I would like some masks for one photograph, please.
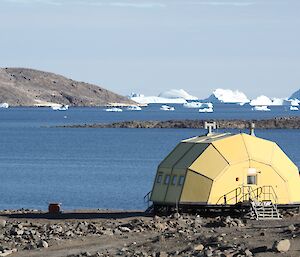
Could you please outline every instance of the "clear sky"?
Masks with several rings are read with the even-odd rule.
[[[94,83],[124,95],[133,91],[155,96],[162,91],[174,88],[182,88],[201,98],[207,97],[216,87],[238,89],[244,92],[251,98],[261,94],[276,97],[286,97],[300,88],[300,0],[295,0],[0,0],[0,67],[28,67],[58,73],[77,80]]]

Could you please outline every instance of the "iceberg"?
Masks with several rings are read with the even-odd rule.
[[[290,110],[293,111],[298,111],[300,109],[296,106],[290,106]]]
[[[211,107],[207,107],[209,108],[205,108],[199,109],[200,114],[201,113],[212,113],[213,112],[213,108]]]
[[[65,111],[69,109],[69,105],[63,105],[57,104],[59,105],[54,105],[50,108],[53,110],[58,111]]]
[[[7,103],[0,103],[0,108],[9,108],[9,104]]]
[[[272,111],[267,107],[269,106],[256,106],[251,109],[254,111]]]
[[[185,99],[181,98],[173,98],[175,99],[170,98],[166,98],[155,96],[142,96],[138,97],[131,97],[130,99],[140,104],[154,104],[152,103],[161,104],[182,104],[187,102]]]
[[[173,89],[160,93],[158,97],[166,98],[171,99],[176,99],[181,98],[187,100],[198,100],[198,98],[194,96],[191,95],[184,90],[182,89]]]
[[[144,97],[144,95],[142,94],[137,93],[133,92],[128,96],[128,98],[137,97]]]
[[[120,108],[118,108],[114,107],[116,108],[110,108],[104,110],[107,112],[120,112],[124,111]]]
[[[239,103],[237,104],[244,103],[242,104],[251,102],[250,101],[244,93],[237,90],[223,89],[219,88],[215,90],[214,90],[213,94],[204,101],[206,101],[214,103]]]
[[[167,111],[174,111],[175,109],[176,108],[166,105],[162,105],[160,108],[160,110]]]
[[[204,107],[213,108],[213,104],[211,103],[206,103],[196,102],[192,101],[194,102],[188,102],[183,104],[183,107],[188,108],[202,108]]]
[[[127,110],[132,111],[141,111],[142,109],[142,108],[136,105],[132,105],[130,106],[129,107],[128,105]]]
[[[135,93],[131,93],[128,98],[140,104],[182,104],[187,103],[187,100],[198,100],[198,98],[187,93],[185,90],[181,89],[171,89],[171,90],[160,93],[159,96],[146,96],[142,94]]]
[[[285,100],[283,99],[278,98],[274,98],[272,99],[264,95],[261,95],[256,98],[252,100],[251,99],[250,105],[253,106],[281,106],[285,104]]]
[[[299,106],[300,100],[296,99],[290,99],[289,101],[292,107],[293,106]]]

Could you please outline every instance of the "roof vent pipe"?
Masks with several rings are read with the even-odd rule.
[[[254,132],[255,128],[255,123],[252,122],[250,125],[250,134],[251,136],[255,136],[255,130]]]
[[[206,130],[207,128],[207,136],[211,135],[212,133],[213,135],[213,129],[216,129],[217,125],[216,126],[216,122],[205,122],[204,127]]]

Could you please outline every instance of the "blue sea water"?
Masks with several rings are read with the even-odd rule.
[[[121,209],[144,209],[143,197],[151,188],[157,165],[180,140],[205,133],[205,130],[193,129],[91,129],[57,128],[52,126],[67,124],[78,124],[127,120],[148,120],[224,118],[229,119],[258,119],[299,114],[280,107],[269,112],[254,112],[246,107],[227,106],[217,106],[213,114],[199,114],[196,109],[187,109],[177,106],[174,112],[159,111],[159,105],[153,105],[140,112],[125,111],[121,113],[109,113],[100,108],[72,108],[65,112],[53,111],[47,108],[20,108],[0,109],[0,209],[32,208],[37,209],[46,209],[49,202],[61,202],[64,209],[98,208]],[[299,167],[300,159],[298,153],[298,143],[300,139],[300,130],[281,130],[255,130],[258,136],[276,141]]]

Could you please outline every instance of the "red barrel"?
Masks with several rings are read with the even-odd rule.
[[[50,203],[48,207],[48,212],[52,214],[59,214],[60,212],[60,203]]]

